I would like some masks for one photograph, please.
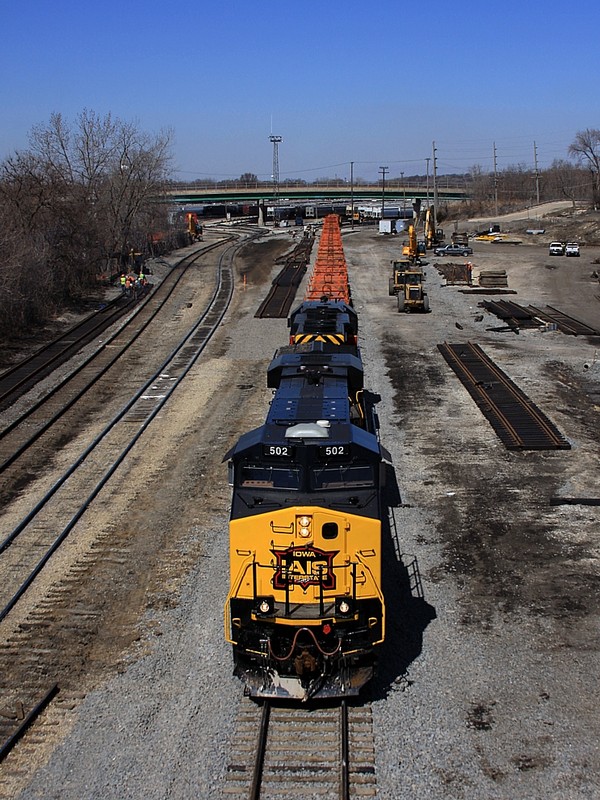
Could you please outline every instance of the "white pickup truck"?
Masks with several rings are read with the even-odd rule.
[[[565,251],[562,242],[551,242],[549,246],[549,255],[563,255]]]
[[[565,247],[565,256],[578,257],[580,256],[580,249],[578,243],[568,242]]]

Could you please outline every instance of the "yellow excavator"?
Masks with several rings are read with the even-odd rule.
[[[417,238],[415,227],[411,224],[408,228],[408,243],[404,244],[402,250],[402,256],[407,259],[408,259],[411,264],[415,264],[419,262],[421,253],[419,249],[419,244]]]
[[[434,206],[432,204],[427,210],[425,218],[425,239],[426,249],[432,249],[443,241],[444,241],[444,233],[442,228],[436,228],[436,222],[434,210]]]

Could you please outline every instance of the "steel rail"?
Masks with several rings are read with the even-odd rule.
[[[507,322],[514,331],[523,328],[539,327],[540,322],[553,323],[565,334],[595,336],[600,335],[599,331],[569,315],[551,306],[547,306],[543,309],[532,305],[524,306],[512,301],[498,300],[500,301],[484,301],[481,305],[489,311]]]
[[[106,329],[117,319],[124,315],[128,308],[134,304],[133,300],[123,302],[123,298],[119,297],[111,301],[108,306],[89,315],[83,320],[40,348],[5,371],[0,376],[0,407],[8,405],[5,401],[38,376],[40,378],[49,373],[58,363],[62,363],[68,358],[70,353],[76,352],[86,340],[90,340],[97,331]]]
[[[33,722],[59,692],[59,687],[55,684],[48,690],[42,698],[30,711],[24,718],[15,730],[0,747],[0,764],[16,744],[22,737]]]
[[[546,306],[543,310],[530,305],[527,310],[549,322],[557,324],[560,330],[567,334],[576,335],[585,335],[596,336],[600,334],[598,330],[551,306]]]
[[[55,483],[36,505],[0,544],[0,553],[4,552],[30,524],[58,491],[96,449],[99,444],[117,425],[139,400],[143,399],[147,391],[165,371],[168,366],[174,367],[176,358],[181,355],[184,362],[175,381],[171,380],[163,395],[158,397],[153,409],[144,417],[134,435],[129,437],[128,442],[94,486],[83,502],[79,502],[77,509],[67,524],[57,536],[13,595],[0,611],[0,621],[4,620],[33,582],[103,488],[194,365],[221,322],[229,306],[234,290],[233,269],[229,266],[225,280],[222,262],[227,253],[222,255],[218,267],[218,281],[209,305],[192,330],[174,349],[163,363],[109,423],[86,449]],[[235,246],[234,251],[245,244],[245,240]],[[192,356],[186,355],[192,343]],[[199,341],[194,342],[194,336],[199,336]]]
[[[266,700],[263,704],[261,717],[256,742],[256,748],[249,794],[249,800],[259,800],[264,789],[263,782],[265,771],[265,762],[268,751],[270,725],[274,709],[271,702]],[[339,748],[338,797],[342,800],[350,800],[350,746],[348,704],[346,699],[341,699],[339,706],[338,728],[339,738]],[[321,772],[324,765],[317,765],[305,766],[301,756],[299,762],[295,764],[286,763],[285,767],[274,765],[267,769],[267,776],[272,771],[271,777],[278,775],[283,770],[290,770],[294,773],[299,773],[303,770]],[[294,714],[307,709],[288,709],[284,711],[291,716],[287,722],[291,727],[290,740],[293,741],[294,724],[293,720]],[[280,794],[287,796],[286,791],[280,788]],[[319,723],[327,725],[328,721],[326,718]],[[295,749],[292,742],[289,749]],[[318,717],[315,724],[319,724]],[[283,744],[279,740],[278,745]]]
[[[286,317],[292,304],[299,286],[306,270],[306,266],[294,263],[287,266],[281,271],[273,282],[268,293],[255,314],[255,318],[279,318]]]
[[[350,796],[350,769],[349,746],[349,731],[348,708],[346,699],[342,699],[340,705],[341,748],[340,796],[340,800],[349,800]]]
[[[253,770],[252,779],[249,796],[250,800],[259,800],[260,796],[263,770],[268,738],[268,733],[271,709],[271,702],[265,701],[263,705],[257,743],[257,748],[256,757]]]
[[[510,449],[569,449],[570,445],[554,425],[483,351],[478,345],[469,342],[459,345],[452,345],[445,343],[437,347],[462,382],[505,444]]]
[[[445,357],[452,360],[452,365],[456,367],[455,371],[461,379],[465,376],[471,383],[466,385],[470,392],[471,386],[474,391],[480,382],[474,374],[458,356],[456,352],[451,345],[445,345],[448,349],[442,352]],[[488,400],[493,410],[502,421],[507,430],[517,444],[522,446],[522,441],[520,435],[510,422],[496,406],[492,401]],[[466,345],[474,355],[477,355],[471,343],[467,343]],[[482,395],[481,391],[477,389],[476,394],[478,398]]]
[[[30,406],[18,417],[0,431],[0,441],[10,434],[50,401],[58,392],[62,390],[111,346],[126,329],[137,321],[138,315],[148,307],[150,311],[149,317],[121,350],[113,354],[106,365],[100,369],[74,397],[52,416],[8,457],[0,466],[0,474],[21,455],[90,389],[114,364],[139,337],[155,318],[174,291],[189,267],[203,255],[233,239],[231,236],[229,240],[222,240],[181,260],[176,266],[181,266],[186,260],[185,269],[170,273],[177,276],[167,288],[167,294],[163,297],[159,294],[163,284],[142,303],[138,305],[135,316],[127,320],[95,351],[36,403]],[[152,311],[152,304],[157,305]]]

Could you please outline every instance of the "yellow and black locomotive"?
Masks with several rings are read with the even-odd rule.
[[[264,425],[243,435],[227,455],[233,493],[230,526],[230,586],[225,609],[227,639],[233,646],[236,673],[244,682],[247,693],[255,697],[299,699],[339,697],[357,694],[373,673],[377,647],[384,641],[385,607],[381,589],[381,493],[386,453],[379,441],[375,405],[378,397],[365,390],[360,353],[356,345],[356,314],[345,302],[324,300],[302,306],[315,335],[277,351],[268,371],[268,386],[276,390]],[[330,330],[347,327],[344,341],[321,337],[313,322],[317,315],[330,322]],[[292,337],[307,332],[304,321],[292,328]]]

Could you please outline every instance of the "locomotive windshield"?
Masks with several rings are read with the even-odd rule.
[[[323,467],[315,467],[311,469],[311,488],[314,490],[321,490],[352,487],[373,487],[375,482],[373,469],[372,465],[344,464],[330,465]]]
[[[301,487],[301,468],[294,466],[290,466],[280,465],[274,466],[262,464],[242,464],[240,468],[239,481],[239,485],[243,487],[259,487],[299,491]]]

